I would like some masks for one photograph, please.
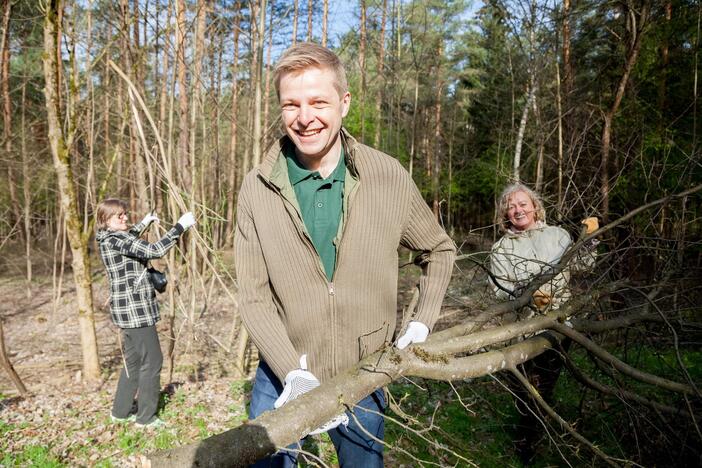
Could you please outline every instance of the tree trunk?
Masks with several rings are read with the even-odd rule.
[[[417,141],[418,136],[417,133],[417,123],[418,105],[419,83],[419,69],[417,69],[415,79],[413,107],[410,146],[409,174],[411,178],[413,175],[414,162],[416,158],[417,146],[418,146]]]
[[[3,321],[0,317],[0,364],[12,381],[20,395],[24,397],[28,395],[28,391],[13,366],[9,359],[5,344],[4,337]]]
[[[298,25],[299,17],[299,0],[294,0],[293,24],[292,27],[292,36],[291,41],[292,45],[295,45],[297,40]]]
[[[311,42],[313,38],[313,12],[314,14],[313,0],[308,0],[307,23],[307,42]]]
[[[186,11],[185,0],[177,0],[176,7],[176,16],[177,20],[176,33],[176,61],[179,109],[179,131],[177,156],[181,185],[183,187],[191,187],[192,183],[192,176],[188,152],[189,146],[189,115],[188,89],[186,81],[185,42],[187,25],[186,22]]]
[[[97,381],[100,377],[97,343],[95,331],[90,263],[87,246],[89,237],[82,234],[70,157],[75,128],[75,115],[68,115],[68,129],[65,133],[60,123],[64,121],[60,108],[60,99],[59,76],[61,29],[60,20],[63,8],[63,0],[51,0],[46,6],[46,13],[44,25],[44,52],[43,57],[49,145],[58,179],[59,194],[66,221],[66,229],[72,253],[72,265],[77,297],[78,316],[83,358],[83,367],[84,377],[90,381]]]
[[[323,0],[323,8],[322,31],[322,46],[325,47],[327,46],[328,26],[328,20],[329,0]]]
[[[366,87],[366,54],[367,36],[366,17],[367,9],[366,0],[360,0],[360,33],[359,56],[360,80],[360,101],[359,105],[360,111],[360,124],[361,128],[360,141],[365,144],[365,109]]]
[[[542,191],[544,180],[544,153],[546,141],[545,134],[546,133],[543,128],[543,124],[538,104],[536,98],[534,98],[533,104],[535,120],[536,120],[536,138],[538,142],[535,186],[535,190],[540,193]]]
[[[254,99],[253,130],[252,138],[253,142],[252,146],[253,154],[253,167],[255,167],[260,163],[262,155],[262,131],[261,127],[262,105],[262,76],[263,46],[265,38],[265,25],[267,4],[267,0],[259,0],[257,24],[256,29],[256,39],[254,53],[256,58],[253,70],[255,95]]]
[[[111,113],[110,109],[111,93],[105,92],[103,95],[103,112],[102,116],[103,122],[103,147],[106,154],[114,150],[111,147],[111,135],[110,128],[111,118],[110,120]],[[110,89],[110,68],[107,62],[105,60],[103,78],[103,85],[106,89]],[[106,43],[111,40],[112,30],[111,25],[108,24],[105,38],[104,39]],[[107,47],[106,51],[109,55],[111,52],[111,48]]]
[[[164,135],[166,120],[168,98],[170,63],[169,64],[170,49],[169,51],[170,43],[169,39],[171,34],[172,1],[168,0],[166,17],[165,36],[163,43],[161,54],[162,58],[162,72],[158,74],[160,87],[159,108],[158,130],[161,135]],[[159,35],[157,30],[157,51],[156,60],[158,60],[158,54],[159,50],[158,43],[158,39]],[[156,22],[158,28],[159,23],[157,15]]]
[[[26,132],[27,128],[26,117],[26,81],[22,87],[21,110],[21,151],[23,184],[23,218],[24,222],[25,254],[26,271],[27,289],[26,287],[27,298],[31,298],[32,292],[32,261],[31,257],[32,251],[31,220],[31,204],[32,200],[31,183],[31,178],[29,168],[29,157],[27,149],[27,143]]]
[[[436,96],[433,143],[434,143],[432,175],[433,213],[439,223],[440,221],[440,185],[442,150],[443,150],[441,126],[442,110],[443,81],[442,72],[443,50],[443,43],[440,42],[437,52],[438,63],[436,69],[436,84],[437,82]],[[426,159],[430,159],[429,154]]]
[[[658,108],[660,116],[658,120],[659,124],[659,131],[661,131],[665,120],[665,116],[667,109],[667,79],[669,71],[669,51],[670,29],[670,25],[672,17],[672,2],[669,0],[664,3],[664,11],[665,21],[663,25],[664,33],[661,41],[660,50],[661,69],[658,87]]]
[[[122,14],[121,23],[122,31],[121,35],[122,53],[123,60],[122,65],[130,80],[138,86],[141,86],[139,75],[139,37],[138,20],[139,12],[137,2],[133,3],[133,10],[131,10],[129,0],[121,0],[121,10]],[[130,192],[130,204],[133,211],[142,216],[147,210],[149,195],[145,180],[145,167],[141,149],[139,144],[134,125],[127,126],[129,138],[129,158],[131,175]],[[126,108],[124,112],[128,115],[133,114],[129,111],[131,104],[129,98],[125,103]]]
[[[573,89],[574,75],[571,57],[571,43],[570,26],[571,4],[571,0],[563,0],[563,13],[562,36],[562,55],[564,74],[563,81],[564,89],[564,93],[567,99],[570,95]]]
[[[1,141],[3,141],[4,157],[7,162],[7,182],[10,199],[12,216],[9,220],[9,226],[15,226],[21,219],[20,206],[16,190],[17,185],[13,168],[12,163],[15,159],[13,154],[12,137],[12,128],[11,101],[9,88],[10,68],[9,28],[11,12],[11,0],[6,0],[3,5],[2,20],[2,34],[0,38],[0,92],[2,93],[3,107],[3,132]]]
[[[237,143],[238,121],[238,99],[239,95],[238,84],[239,50],[240,24],[241,3],[238,0],[234,8],[236,9],[234,21],[233,34],[233,53],[231,93],[232,97],[231,107],[230,140],[229,165],[229,178],[228,182],[230,195],[227,205],[227,230],[226,245],[232,247],[235,227],[235,209],[236,203],[235,199],[238,192],[238,176]]]
[[[379,50],[378,50],[376,79],[377,92],[374,116],[377,120],[376,121],[374,136],[374,147],[379,149],[380,145],[381,129],[383,121],[381,117],[381,105],[384,98],[385,78],[384,66],[385,50],[385,40],[387,13],[387,0],[383,0],[381,20],[381,27],[379,35]]]
[[[563,168],[564,162],[563,139],[563,121],[562,102],[560,80],[560,69],[557,60],[555,64],[556,76],[556,99],[558,139],[557,162],[557,212],[558,220],[561,221],[564,200],[563,185]]]
[[[637,60],[641,45],[641,40],[648,17],[648,4],[644,2],[638,14],[632,10],[626,12],[626,16],[629,23],[631,38],[627,51],[627,55],[623,72],[618,84],[612,104],[605,114],[601,140],[601,177],[600,182],[602,202],[602,218],[607,222],[609,214],[610,172],[611,129],[614,117],[619,108],[627,86],[629,77]]]
[[[516,182],[520,182],[521,149],[522,150],[523,139],[528,118],[528,112],[535,97],[535,87],[531,85],[527,95],[527,99],[524,106],[520,122],[515,149],[513,164],[512,179]]]
[[[270,94],[272,63],[273,31],[273,22],[275,10],[275,0],[271,0],[270,5],[270,14],[268,30],[268,37],[266,54],[265,73],[265,90],[263,96],[263,103],[264,107],[263,112],[263,123],[262,146],[267,148],[267,140],[269,140],[269,122],[270,100]]]

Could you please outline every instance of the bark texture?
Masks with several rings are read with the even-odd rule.
[[[70,148],[75,130],[73,116],[68,116],[68,130],[64,132],[62,125],[63,118],[61,114],[59,84],[59,74],[61,30],[60,18],[63,7],[62,0],[53,0],[47,4],[44,26],[44,64],[45,92],[49,142],[58,181],[61,205],[65,216],[66,230],[72,254],[72,267],[76,287],[79,328],[82,348],[84,377],[89,381],[97,381],[100,377],[97,342],[95,331],[90,260],[87,249],[88,237],[82,231],[82,225],[79,215],[78,205],[71,165],[71,153]]]

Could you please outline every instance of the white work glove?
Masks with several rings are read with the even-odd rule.
[[[415,343],[421,343],[426,341],[429,331],[428,327],[423,323],[416,321],[410,321],[405,332],[397,341],[396,347],[399,349],[404,349],[409,345]]]
[[[148,214],[141,220],[141,222],[140,223],[146,225],[144,226],[149,226],[150,222],[154,222],[158,223],[159,221],[159,217],[152,212]]]
[[[183,229],[187,231],[188,229],[196,223],[194,216],[192,212],[188,212],[181,216],[177,222],[179,224],[183,227]]]
[[[278,399],[274,402],[274,408],[278,408],[319,386],[320,382],[312,373],[307,370],[306,354],[301,356],[300,361],[300,368],[289,372],[285,378],[283,391]],[[341,424],[348,425],[348,417],[344,412],[309,434],[318,434],[325,432],[334,428]]]

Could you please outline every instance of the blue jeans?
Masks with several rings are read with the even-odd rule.
[[[354,416],[348,410],[349,423],[346,428],[342,425],[328,432],[337,452],[340,468],[348,467],[379,468],[383,467],[383,445],[367,435],[366,431],[379,440],[384,440],[384,420],[383,415],[386,405],[382,390],[378,389],[372,394],[360,401],[353,410]],[[254,381],[249,412],[249,418],[254,419],[266,411],[274,409],[274,402],[282,392],[283,386],[265,361],[260,361]],[[297,453],[293,451],[279,451],[275,454],[257,462],[253,467],[258,468],[268,467],[285,468],[296,466]],[[300,449],[301,442],[287,446],[292,450]],[[358,426],[360,422],[365,431]]]

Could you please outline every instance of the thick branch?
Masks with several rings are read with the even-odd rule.
[[[633,392],[608,386],[599,382],[587,375],[579,369],[568,359],[566,359],[566,364],[569,370],[576,379],[585,385],[601,393],[617,397],[623,401],[626,400],[634,401],[638,403],[649,407],[657,411],[664,412],[675,415],[683,415],[688,414],[682,408],[678,408],[662,404],[644,397]]]
[[[637,380],[654,385],[669,390],[690,395],[696,395],[695,390],[690,386],[676,382],[641,371],[618,359],[577,331],[564,325],[558,323],[554,323],[552,328],[577,342],[599,359],[611,365],[619,371]]]
[[[504,349],[459,359],[451,359],[422,352],[421,348],[413,347],[407,352],[392,348],[385,349],[366,358],[355,367],[340,374],[312,391],[274,411],[265,413],[255,420],[213,437],[171,450],[154,453],[148,457],[153,467],[191,467],[246,466],[274,452],[277,447],[284,447],[298,440],[309,432],[353,405],[375,390],[403,376],[416,376],[447,380],[484,376],[524,362],[543,352],[551,346],[550,342],[541,335]]]

